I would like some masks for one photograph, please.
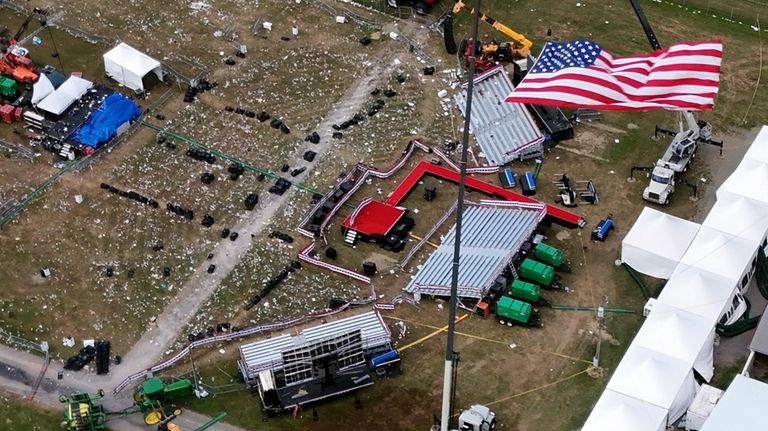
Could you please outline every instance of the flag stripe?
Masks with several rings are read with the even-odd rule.
[[[722,43],[710,41],[676,44],[665,50],[659,50],[652,53],[625,57],[615,57],[592,42],[579,40],[571,42],[548,43],[534,66],[520,84],[507,98],[508,102],[602,109],[631,110],[666,109],[711,109],[719,87],[719,75],[722,58]]]

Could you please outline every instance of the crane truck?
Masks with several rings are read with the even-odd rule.
[[[33,17],[31,13],[25,20],[17,31],[11,38],[5,50],[0,56],[0,73],[9,76],[19,83],[34,83],[38,78],[38,74],[35,67],[32,63],[27,49],[17,45],[17,40],[27,28]],[[38,18],[44,26],[44,18]],[[35,12],[44,17],[42,12]]]

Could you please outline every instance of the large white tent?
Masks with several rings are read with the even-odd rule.
[[[645,207],[622,242],[621,260],[640,273],[663,279],[668,279],[700,228],[698,224],[661,212],[651,208]]]
[[[732,175],[719,187],[716,193],[718,200],[725,195],[735,195],[747,197],[768,204],[768,187],[764,187],[768,182],[768,164],[752,159],[744,159],[736,169]]]
[[[583,431],[661,431],[666,430],[667,420],[667,411],[661,407],[609,390],[605,390],[594,407],[591,414],[581,429]]]
[[[745,154],[744,159],[752,160],[768,164],[768,126],[763,126],[757,137],[755,139],[750,147]]]
[[[660,407],[668,412],[668,425],[674,422],[684,414],[695,396],[698,386],[694,378],[690,363],[656,351],[639,346],[632,343],[616,369],[607,386],[608,389],[625,395]]]
[[[679,265],[665,286],[654,305],[654,309],[658,305],[664,305],[698,315],[706,319],[713,327],[723,314],[737,290],[735,281],[703,269],[684,265]]]
[[[162,66],[160,62],[128,45],[122,42],[103,55],[105,70],[108,76],[136,92],[142,92],[144,89],[143,77],[152,71],[161,81],[163,78]]]
[[[709,381],[713,374],[714,335],[715,331],[711,321],[699,315],[657,302],[643,325],[635,337],[633,344],[663,353],[691,364],[702,377]],[[663,338],[658,334],[664,334]]]
[[[46,74],[42,73],[39,76],[38,81],[34,83],[33,88],[33,94],[30,102],[34,105],[36,105],[55,90],[54,86],[48,78]]]
[[[762,243],[768,229],[768,204],[741,196],[730,194],[724,194],[719,198],[701,225],[718,230],[745,239],[754,243],[755,248]]]
[[[680,262],[683,264],[703,269],[723,276],[737,283],[742,277],[751,264],[757,250],[753,242],[709,227],[702,226]]]
[[[76,76],[70,76],[62,85],[43,99],[37,106],[39,108],[55,115],[59,115],[63,112],[74,102],[82,97],[94,84],[89,81]]]

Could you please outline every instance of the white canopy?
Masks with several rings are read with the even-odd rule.
[[[33,94],[30,102],[34,105],[36,105],[55,90],[54,86],[48,78],[46,74],[41,73],[37,82],[33,86]]]
[[[708,382],[712,378],[713,372],[714,327],[711,321],[699,315],[658,302],[654,304],[650,314],[633,340],[633,344],[671,356],[692,365]]]
[[[768,385],[759,381],[738,374],[730,384],[722,397],[712,411],[701,429],[703,431],[762,430],[766,429],[768,421],[768,410],[766,406],[768,402]]]
[[[761,202],[768,203],[768,187],[764,187],[768,182],[768,165],[764,163],[751,159],[744,159],[739,165],[734,172],[718,189],[716,193],[718,200],[725,195],[729,194],[747,197],[757,200]]]
[[[718,198],[709,214],[703,222],[702,226],[710,227],[735,236],[751,241],[757,247],[765,237],[768,230],[768,204],[741,196],[730,194],[724,194]]]
[[[746,270],[750,265],[757,251],[754,242],[708,227],[702,226],[683,257],[681,263],[703,269],[726,277],[736,283],[740,281]]]
[[[613,431],[617,430],[628,431],[666,431],[667,419],[667,411],[655,405],[629,397],[611,390],[605,390],[597,402],[581,431]]]
[[[82,97],[93,85],[90,81],[74,76],[70,76],[61,86],[46,97],[37,105],[38,108],[59,116],[65,110],[74,102]]]
[[[661,212],[651,208],[645,207],[631,229],[622,241],[622,249],[621,260],[640,273],[659,278],[668,279],[699,229],[698,224]]]
[[[706,319],[712,328],[720,318],[735,294],[737,289],[735,281],[703,269],[685,265],[679,265],[659,296],[654,306],[664,305],[696,314]]]
[[[144,85],[142,80],[144,76],[153,71],[161,81],[163,77],[162,67],[160,62],[149,56],[124,43],[120,43],[114,48],[103,55],[106,74],[123,85],[137,92],[143,91]]]
[[[674,422],[684,414],[696,395],[697,387],[690,364],[665,354],[633,344],[628,349],[615,371],[608,384],[607,389],[620,393],[657,406],[668,411],[668,425]]]
[[[748,150],[745,154],[744,159],[752,160],[768,164],[768,126],[764,125]]]

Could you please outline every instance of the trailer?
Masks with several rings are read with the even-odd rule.
[[[536,261],[530,258],[525,258],[519,266],[519,271],[520,277],[529,280],[538,284],[545,289],[556,290],[561,289],[564,287],[558,280],[559,277],[555,275],[553,267],[549,265]]]
[[[495,314],[500,324],[510,326],[518,325],[528,327],[539,327],[543,326],[538,310],[533,308],[531,304],[505,296],[497,300]]]
[[[563,250],[551,246],[543,242],[540,242],[535,245],[534,250],[533,257],[538,260],[554,267],[556,271],[570,272],[571,268],[565,260]]]
[[[538,285],[517,279],[511,282],[507,293],[510,297],[524,301],[537,306],[548,306],[551,304],[547,300],[541,297],[541,289]]]

